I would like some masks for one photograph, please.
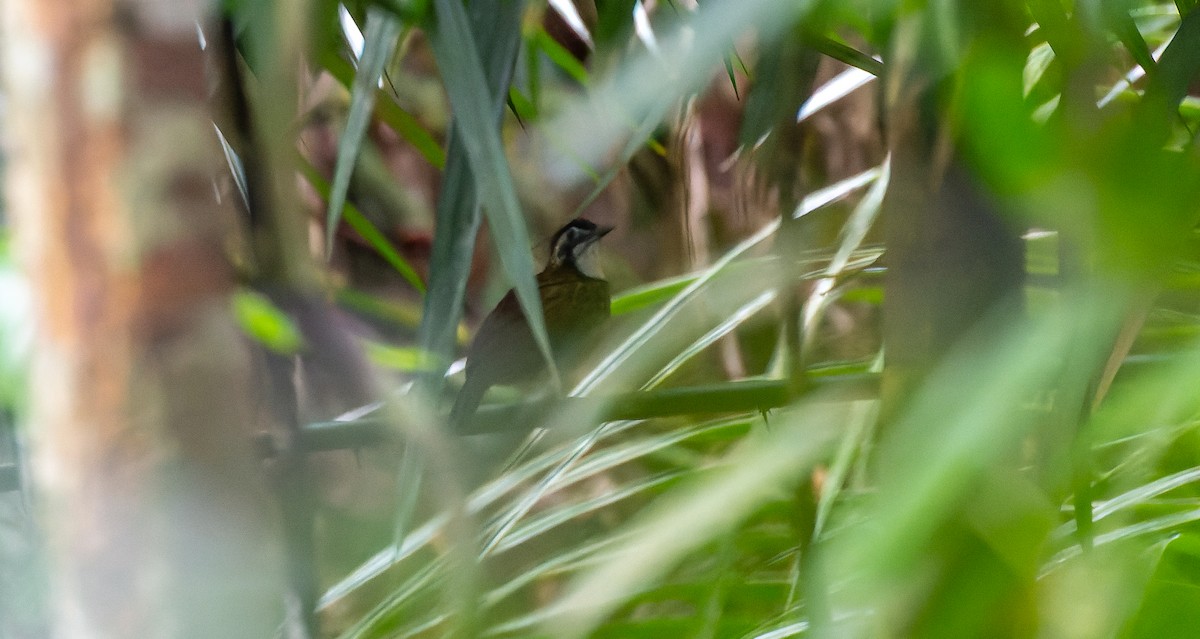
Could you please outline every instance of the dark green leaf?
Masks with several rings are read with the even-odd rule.
[[[383,10],[372,8],[368,12],[363,53],[351,90],[350,106],[346,124],[339,141],[335,169],[327,204],[326,243],[326,258],[332,254],[334,236],[340,221],[352,173],[354,169],[373,109],[378,83],[382,77],[385,64],[390,57],[400,30],[399,22],[395,16]]]
[[[421,124],[417,119],[398,105],[390,95],[378,90],[374,105],[376,115],[413,147],[434,167],[443,168],[446,162],[445,154],[438,142]],[[327,55],[319,58],[323,67],[344,86],[351,87],[356,73],[351,65],[335,55]]]
[[[403,257],[386,236],[381,233],[351,202],[344,202],[341,211],[346,222],[357,232],[407,281],[419,292],[425,293],[426,289],[417,272]],[[321,197],[328,199],[330,186],[307,160],[300,159],[299,164],[300,171]]]
[[[474,21],[470,23],[459,0],[436,0],[436,25],[429,35],[454,112],[454,127],[441,194],[438,201],[436,230],[430,268],[430,287],[419,337],[419,347],[449,362],[480,221],[480,202],[488,202],[486,212],[502,265],[532,323],[539,346],[548,358],[549,350],[533,273],[533,265],[523,219],[497,129],[508,93],[520,40],[523,1],[478,0],[471,5]]]

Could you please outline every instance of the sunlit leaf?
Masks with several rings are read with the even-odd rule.
[[[232,299],[234,314],[242,330],[257,341],[274,351],[283,354],[297,354],[304,346],[304,341],[298,329],[287,315],[265,296],[255,292],[242,290],[235,294]]]

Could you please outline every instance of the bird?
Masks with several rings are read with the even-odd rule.
[[[599,240],[613,229],[582,218],[575,218],[562,227],[551,237],[549,261],[536,278],[547,332],[557,368],[569,370],[586,348],[587,343],[610,316],[610,292],[599,263]],[[468,351],[465,367],[465,380],[450,412],[449,423],[457,430],[463,431],[488,389],[495,385],[514,385],[533,381],[547,374],[545,362],[515,292],[510,290],[484,319]]]

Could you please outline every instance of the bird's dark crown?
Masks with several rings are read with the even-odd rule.
[[[551,247],[550,266],[563,265],[569,265],[578,269],[582,266],[578,261],[583,251],[587,250],[588,245],[596,241],[611,229],[607,227],[600,227],[587,219],[577,218],[569,222],[556,232],[551,241]]]

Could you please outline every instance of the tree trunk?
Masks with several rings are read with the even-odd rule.
[[[213,178],[220,168],[206,98],[205,65],[195,30],[205,3],[158,0],[10,0],[5,3],[3,42],[12,151],[8,187],[20,259],[33,284],[38,331],[33,356],[28,422],[40,516],[47,540],[54,635],[64,637],[261,637],[273,635],[281,616],[281,563],[261,474],[249,445],[248,354],[229,314],[228,296],[235,281],[222,247],[231,213],[214,199]]]

